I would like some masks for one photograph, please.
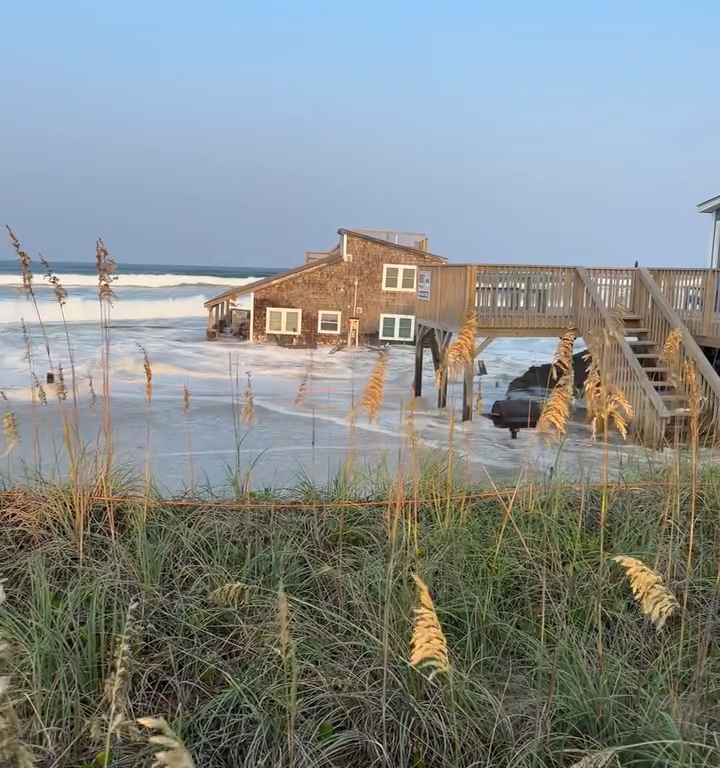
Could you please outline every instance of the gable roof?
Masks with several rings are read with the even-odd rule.
[[[205,302],[204,306],[209,307],[224,300],[254,291],[265,286],[278,283],[304,273],[319,269],[330,264],[342,261],[342,256],[339,250],[323,258],[315,260],[292,269],[288,270],[277,275],[273,275],[248,283],[244,285],[231,288]]]
[[[341,248],[337,247],[325,257],[317,259],[276,275],[272,275],[244,285],[231,288],[205,302],[203,306],[207,308],[231,298],[257,290],[266,286],[279,283],[305,273],[342,261]],[[339,235],[350,235],[388,247],[398,249],[442,263],[447,263],[447,258],[409,246],[399,245],[383,239],[377,238],[360,231],[341,228],[337,231]]]
[[[698,204],[697,207],[698,212],[703,213],[712,213],[716,211],[720,210],[720,195],[719,195]]]

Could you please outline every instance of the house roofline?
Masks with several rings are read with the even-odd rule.
[[[413,254],[420,255],[429,258],[434,259],[447,264],[448,258],[410,246],[393,243],[387,240],[369,235],[362,231],[344,228],[337,229],[339,235],[351,235],[371,242],[390,247],[403,250]]]
[[[208,308],[224,300],[254,291],[265,286],[277,283],[295,276],[302,273],[309,272],[335,262],[342,260],[342,255],[338,252],[329,254],[327,257],[310,262],[291,269],[276,275],[272,275],[244,285],[231,288],[205,302],[204,306]]]
[[[703,213],[712,213],[720,209],[720,195],[718,195],[702,202],[696,205],[698,212]]]

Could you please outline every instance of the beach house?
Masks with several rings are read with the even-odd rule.
[[[269,341],[288,346],[302,346],[376,340],[382,342],[411,342],[415,340],[416,302],[429,287],[427,267],[446,264],[446,259],[429,252],[428,238],[425,234],[382,230],[361,230],[339,229],[339,241],[330,251],[306,251],[304,264],[288,271],[228,290],[204,303],[209,313],[207,333],[209,340],[228,335],[251,341]]]

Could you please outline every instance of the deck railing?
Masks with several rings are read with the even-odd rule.
[[[694,335],[715,338],[720,337],[720,297],[719,290],[720,270],[688,269],[651,269],[650,273],[668,304]]]
[[[485,328],[520,329],[529,327],[538,328],[563,328],[573,324],[574,269],[566,267],[552,267],[483,265],[477,267],[476,277],[477,285],[476,307],[480,327]]]
[[[585,274],[595,289],[596,297],[603,307],[610,310],[614,310],[619,307],[631,308],[633,300],[634,274],[636,270],[620,268],[589,268],[585,270]]]

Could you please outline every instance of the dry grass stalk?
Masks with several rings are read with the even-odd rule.
[[[416,406],[416,398],[412,395],[404,405],[403,410],[403,429],[408,445],[412,451],[417,447],[418,438],[415,424]]]
[[[38,393],[37,394],[39,401],[42,405],[47,405],[48,401],[47,398],[47,394],[36,374],[33,372],[31,373],[32,385],[33,390]],[[33,400],[34,402],[34,395]]]
[[[703,399],[695,363],[691,360],[686,360],[683,366],[683,377],[688,396],[688,410],[690,433],[693,444],[697,445],[700,435],[700,423]]]
[[[30,752],[20,740],[19,735],[19,728],[11,694],[11,676],[3,673],[0,677],[0,765],[16,768],[33,768],[35,762]],[[4,669],[11,668],[10,645],[4,641],[0,640],[0,663]],[[6,579],[0,579],[0,604],[5,603],[6,595],[3,585]]]
[[[561,377],[544,404],[542,412],[537,424],[537,428],[539,432],[555,436],[560,438],[566,435],[571,409],[574,379],[571,372],[565,372]]]
[[[43,337],[48,361],[49,369],[52,370],[53,366],[49,340],[37,300],[33,287],[33,275],[31,269],[31,259],[27,252],[23,249],[19,240],[11,228],[6,225],[12,247],[15,251],[20,264],[23,285],[23,289],[26,295],[32,302]]]
[[[196,768],[192,757],[182,741],[169,726],[164,718],[142,717],[137,720],[138,725],[159,733],[148,737],[148,743],[161,749],[155,753],[152,768]]]
[[[413,577],[418,589],[418,607],[414,609],[413,629],[411,639],[410,652],[410,664],[417,669],[429,666],[432,670],[431,677],[438,672],[448,673],[450,668],[447,643],[427,585],[416,573]]]
[[[188,385],[183,385],[183,413],[188,416],[190,409],[191,395],[190,391],[187,386]]]
[[[90,406],[93,407],[97,404],[97,395],[94,386],[94,382],[92,374],[88,372],[87,376],[89,395],[90,393]]]
[[[98,277],[98,293],[100,301],[105,304],[112,304],[113,300],[115,296],[112,289],[112,284],[117,278],[116,272],[117,264],[101,238],[96,241],[96,269]]]
[[[31,258],[27,252],[23,249],[19,240],[9,225],[5,225],[10,239],[11,247],[15,250],[20,266],[23,285],[23,289],[27,295],[31,295],[33,291],[32,281],[33,277],[31,266]]]
[[[617,387],[608,383],[600,368],[601,355],[596,354],[595,350],[584,358],[590,362],[584,389],[588,413],[591,423],[593,440],[597,437],[599,429],[604,433],[611,421],[624,439],[627,437],[628,426],[634,415],[633,408],[622,391]]]
[[[278,626],[279,652],[282,659],[286,661],[293,655],[294,649],[290,626],[290,620],[289,605],[286,592],[281,582],[278,592],[277,608],[278,614]]]
[[[286,698],[288,765],[294,765],[295,739],[295,722],[297,706],[297,667],[295,661],[295,647],[291,631],[291,620],[288,599],[282,581],[279,585],[277,607],[278,612],[279,646],[279,653],[283,662],[286,681]]]
[[[240,416],[243,423],[250,426],[256,422],[256,416],[254,400],[254,395],[252,387],[252,374],[248,370],[247,375],[247,384],[243,394],[243,402]]]
[[[16,448],[20,441],[16,417],[13,411],[8,410],[3,414],[2,421],[3,432],[5,440],[5,449],[0,456],[6,456]]]
[[[210,600],[220,606],[231,607],[236,607],[245,601],[247,596],[248,586],[241,582],[230,582],[220,586],[210,593]]]
[[[682,333],[679,328],[675,328],[669,333],[664,342],[661,352],[660,358],[670,370],[669,378],[671,383],[675,386],[679,386],[681,377],[681,346],[683,339]]]
[[[563,377],[563,375],[571,371],[573,367],[573,354],[574,346],[577,336],[575,330],[570,329],[560,337],[551,368],[553,378],[557,381]]]
[[[573,351],[577,333],[571,328],[560,337],[551,367],[551,377],[557,381],[544,405],[542,413],[537,425],[539,432],[552,435],[561,438],[566,434],[571,411],[574,387]]]
[[[661,576],[638,559],[621,555],[611,558],[617,563],[624,568],[634,597],[644,615],[646,615],[655,626],[657,631],[661,630],[670,616],[680,607],[676,598],[665,585]]]
[[[137,345],[143,356],[143,366],[145,378],[145,392],[146,400],[149,404],[152,400],[153,386],[152,382],[153,376],[152,367],[146,348],[142,345],[138,343]]]
[[[44,257],[40,256],[41,263],[45,269],[45,275],[47,280],[51,285],[58,304],[62,307],[66,304],[68,294],[57,275],[52,270],[51,266]]]
[[[446,363],[448,370],[452,373],[456,373],[462,371],[467,364],[471,364],[475,355],[475,340],[477,332],[477,315],[474,311],[467,314],[455,340],[450,346],[447,353]]]
[[[56,394],[59,401],[67,401],[67,392],[62,365],[58,365],[58,369],[56,390]]]
[[[613,749],[606,749],[590,753],[579,761],[570,766],[570,768],[606,768],[614,757],[617,751]]]
[[[389,356],[388,352],[384,351],[380,355],[371,373],[360,400],[358,408],[365,410],[371,423],[376,421],[383,403],[385,380]],[[353,414],[350,418],[354,418]]]
[[[129,693],[133,645],[137,636],[139,629],[134,616],[139,604],[133,600],[128,607],[122,633],[118,639],[111,672],[105,682],[104,695],[104,700],[108,707],[105,749],[105,755],[110,756],[110,742],[113,735],[118,734],[128,721]]]

